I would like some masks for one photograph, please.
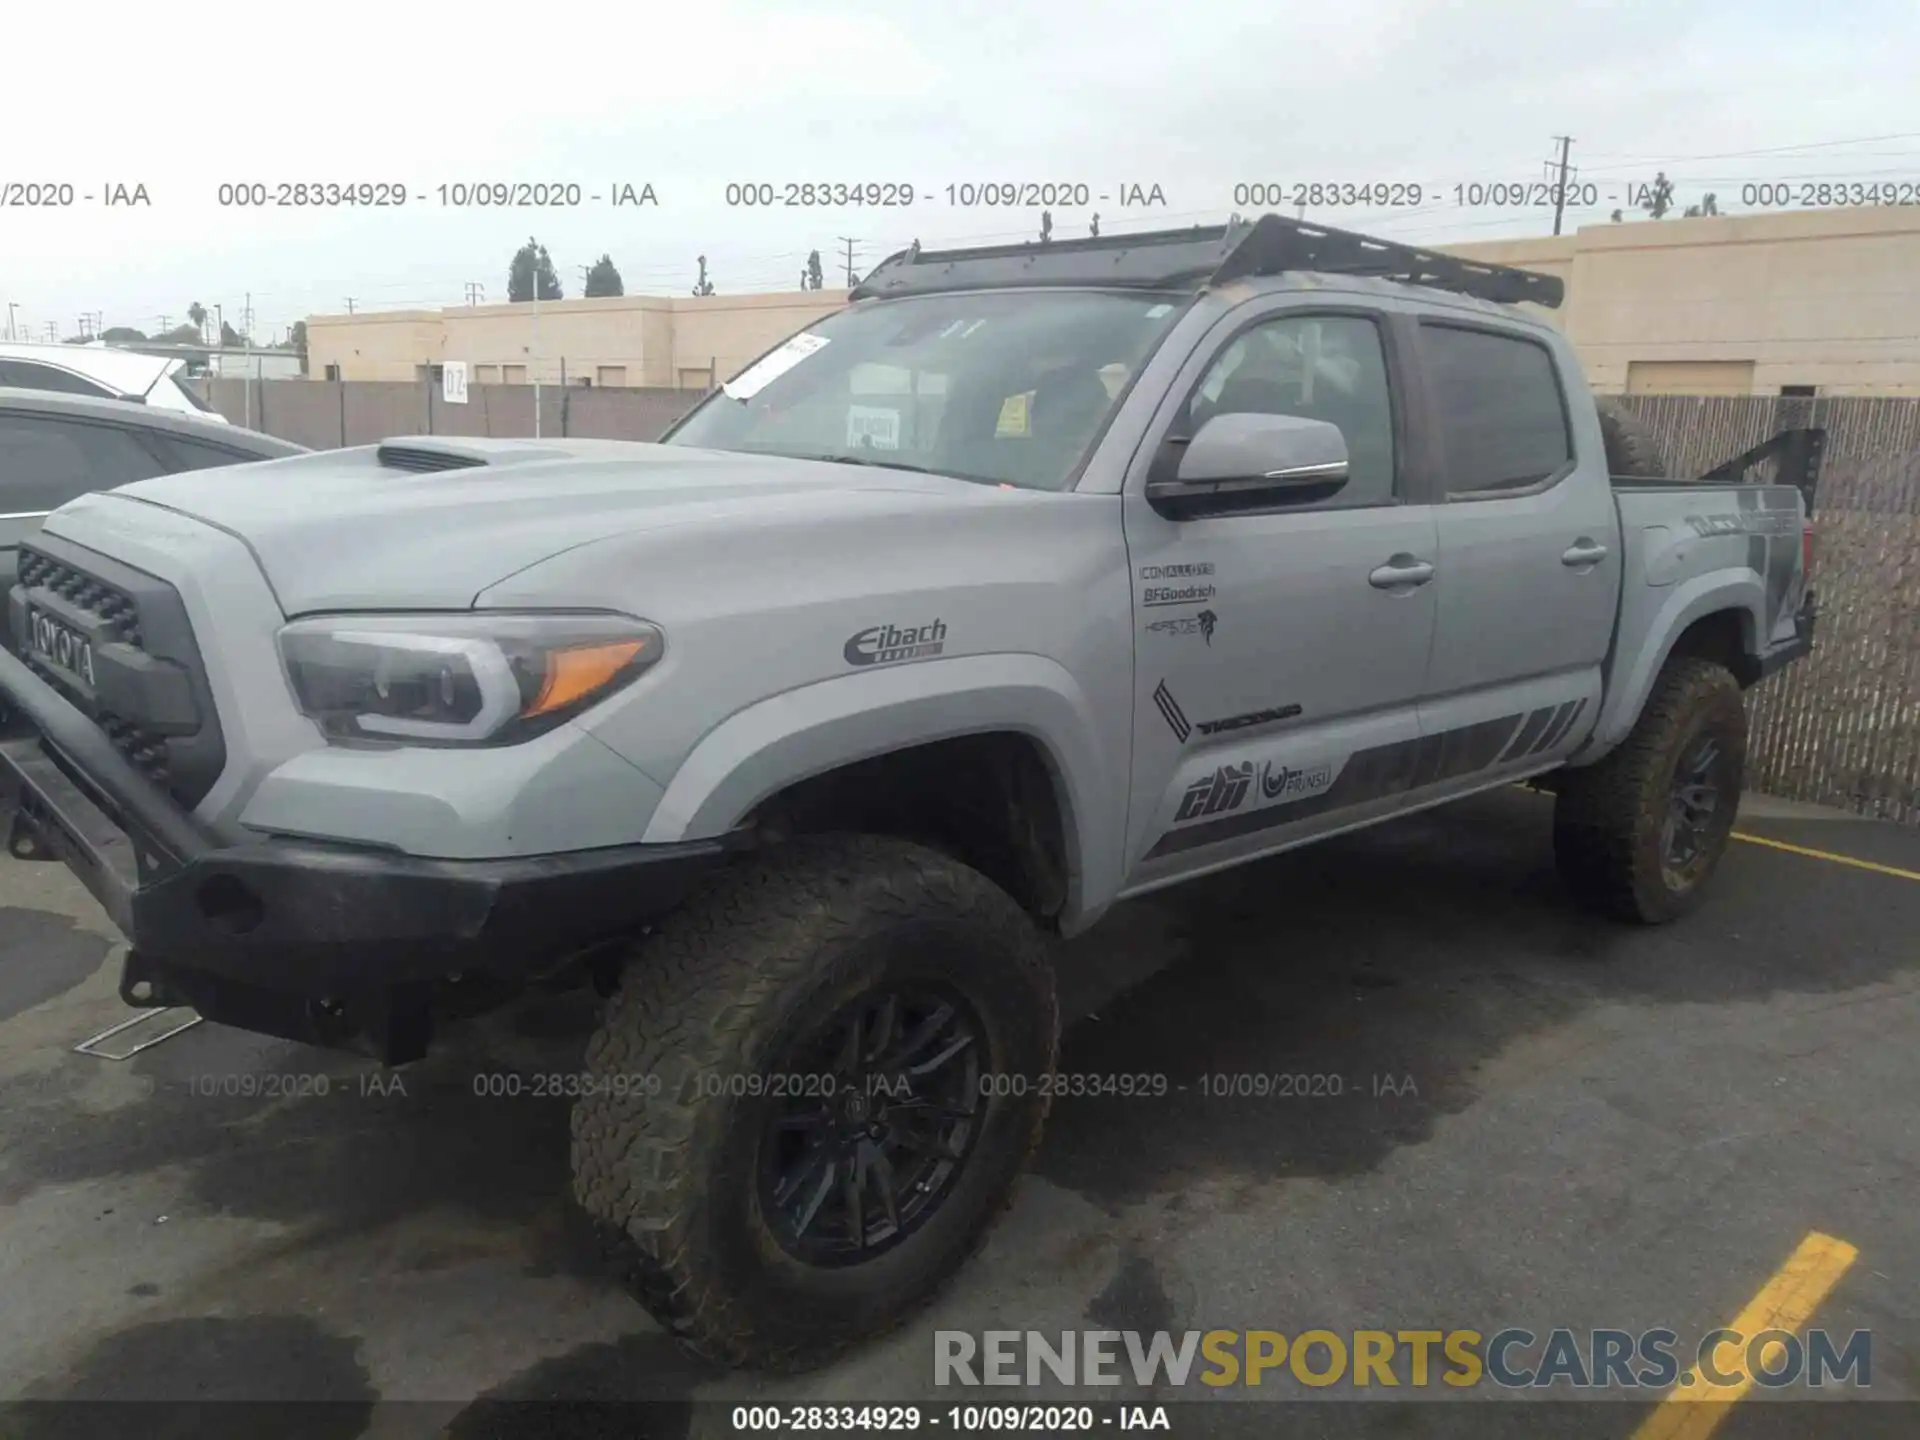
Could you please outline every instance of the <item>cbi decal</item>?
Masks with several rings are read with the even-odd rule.
[[[1238,809],[1245,800],[1250,790],[1254,774],[1253,762],[1249,761],[1234,765],[1225,765],[1190,785],[1183,797],[1174,818],[1176,824],[1227,813]]]

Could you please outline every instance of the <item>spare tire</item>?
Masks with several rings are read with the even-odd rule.
[[[1610,475],[1626,478],[1656,480],[1672,478],[1669,467],[1650,431],[1633,413],[1611,400],[1595,399]]]

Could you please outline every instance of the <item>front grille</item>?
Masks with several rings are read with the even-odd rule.
[[[84,614],[104,639],[130,646],[187,672],[199,718],[197,731],[183,735],[177,725],[163,734],[141,723],[141,716],[123,714],[72,692],[71,682],[37,661],[26,636],[20,636],[21,659],[81,706],[134,767],[189,809],[201,801],[225,765],[223,740],[185,610],[177,592],[162,580],[44,533],[18,548],[17,583],[26,591],[45,590]],[[158,715],[145,718],[166,725]]]
[[[19,554],[18,573],[20,583],[30,588],[44,588],[91,614],[114,639],[138,649],[145,649],[137,605],[131,596],[50,556],[23,548]],[[96,705],[93,717],[116,747],[139,770],[163,789],[171,780],[168,750],[164,737],[152,734],[132,720]],[[29,649],[24,656],[28,665],[45,678],[57,682],[59,677],[35,659]]]
[[[123,642],[139,649],[145,649],[137,607],[132,597],[51,557],[23,547],[18,554],[18,582],[30,588],[43,587],[93,614]]]

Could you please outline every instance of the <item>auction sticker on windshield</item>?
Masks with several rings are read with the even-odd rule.
[[[829,337],[810,334],[801,334],[793,337],[723,386],[724,393],[735,400],[748,400],[780,376],[829,344]]]
[[[894,450],[899,448],[899,413],[892,409],[853,405],[848,410],[846,445],[850,448],[866,448]]]

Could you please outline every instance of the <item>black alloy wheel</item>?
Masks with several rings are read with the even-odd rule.
[[[1661,833],[1661,859],[1667,883],[1677,891],[1688,887],[1696,880],[1693,872],[1708,857],[1717,852],[1720,841],[1715,832],[1724,808],[1730,806],[1729,775],[1731,768],[1725,748],[1716,736],[1709,733],[1698,736],[1676,765]]]
[[[789,1254],[812,1265],[840,1266],[871,1261],[911,1236],[945,1201],[971,1155],[982,1106],[983,1025],[970,1004],[956,992],[886,990],[864,995],[802,1041],[770,1071],[782,1091],[763,1133],[759,1171],[761,1209],[776,1240]]]

